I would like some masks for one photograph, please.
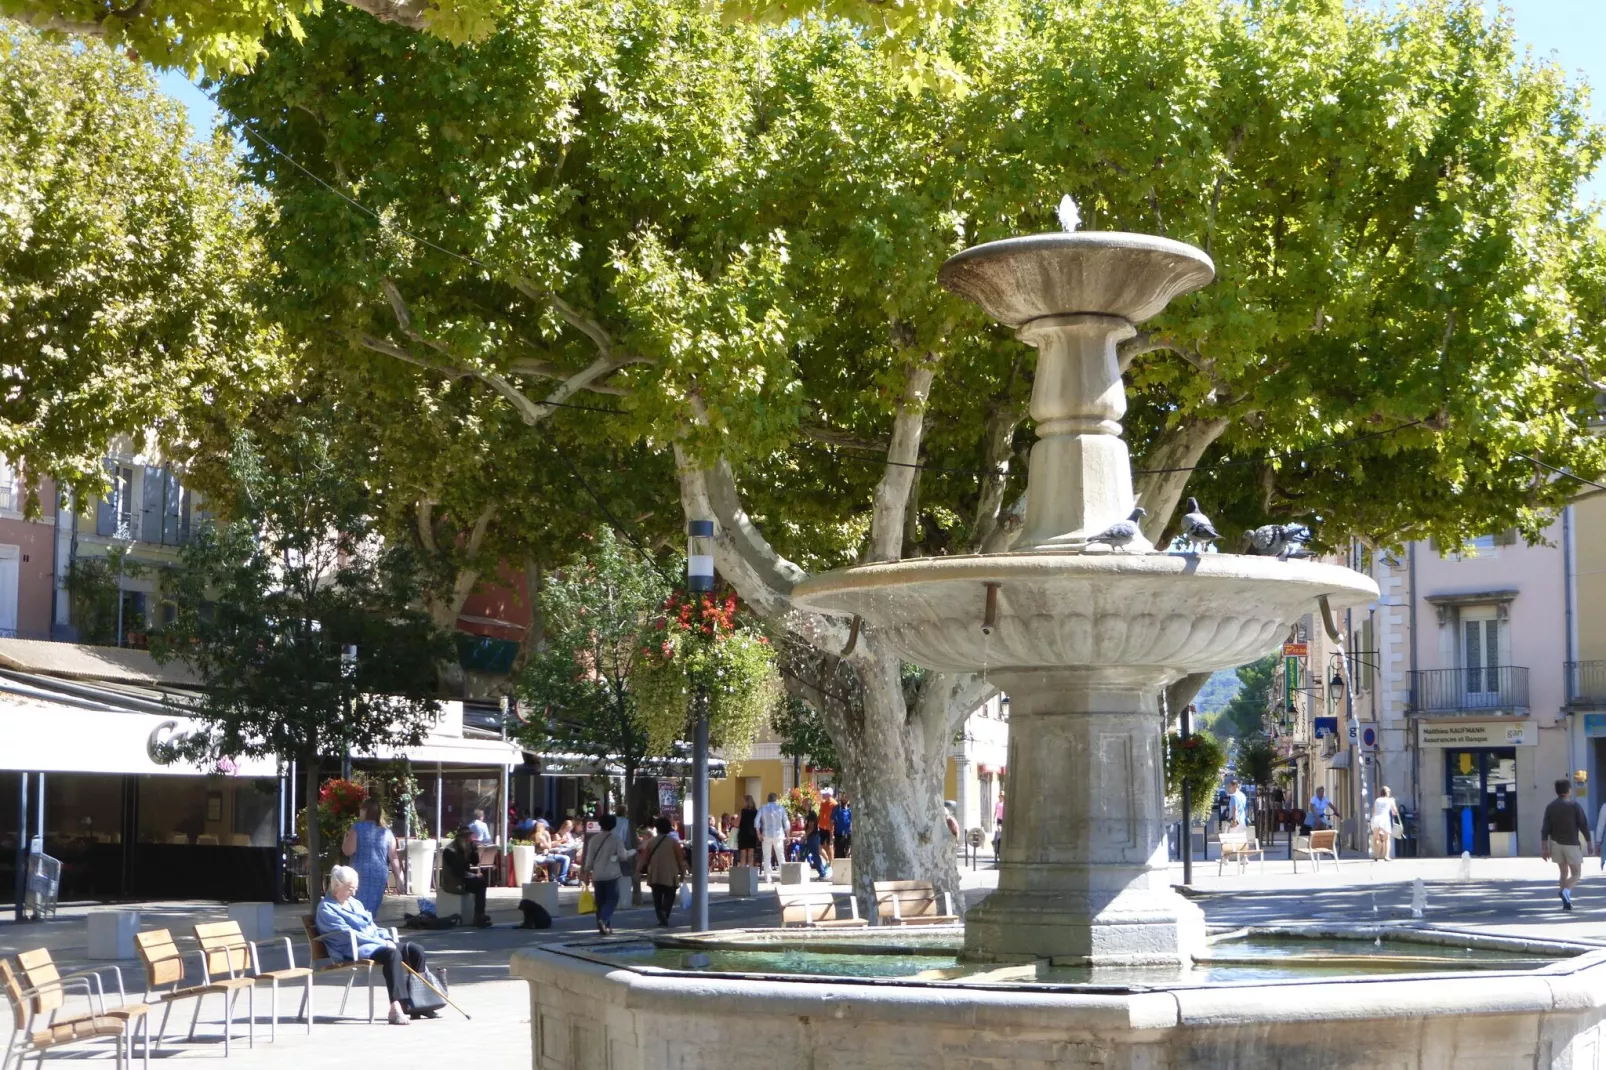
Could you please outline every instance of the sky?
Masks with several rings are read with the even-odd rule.
[[[1501,5],[1512,14],[1520,43],[1532,48],[1540,58],[1554,57],[1574,82],[1581,78],[1595,88],[1592,110],[1596,122],[1606,123],[1606,0],[1508,0],[1502,5],[1490,0],[1485,6],[1492,15]],[[158,76],[161,89],[186,107],[198,138],[209,138],[218,111],[209,99],[180,74],[171,72]],[[1606,202],[1606,168],[1585,185],[1585,196]]]

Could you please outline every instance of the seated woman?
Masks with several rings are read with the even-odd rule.
[[[329,891],[320,902],[315,915],[318,932],[328,938],[323,943],[333,961],[351,961],[352,935],[356,936],[356,957],[377,962],[383,969],[391,1001],[388,1021],[394,1025],[408,1025],[411,1017],[437,1017],[433,1010],[412,1012],[409,994],[409,974],[404,965],[423,973],[426,959],[423,949],[415,943],[394,941],[388,931],[380,929],[367,909],[355,895],[359,885],[359,874],[352,867],[337,865],[331,869]]]

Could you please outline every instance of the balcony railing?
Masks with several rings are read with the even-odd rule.
[[[1606,659],[1565,663],[1568,703],[1576,705],[1606,705]]]
[[[1528,668],[1513,666],[1494,666],[1477,669],[1450,669],[1420,670],[1412,673],[1412,709],[1420,713],[1506,712],[1525,713],[1529,710]]]

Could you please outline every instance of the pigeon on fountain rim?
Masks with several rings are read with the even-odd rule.
[[[1221,537],[1210,520],[1200,509],[1196,498],[1190,496],[1187,500],[1187,511],[1182,519],[1182,535],[1188,540],[1190,552],[1197,553],[1201,552]]]
[[[1140,506],[1135,508],[1128,519],[1116,522],[1098,534],[1087,539],[1088,546],[1098,543],[1107,544],[1114,550],[1123,550],[1142,536],[1139,521],[1147,515],[1147,510]]]

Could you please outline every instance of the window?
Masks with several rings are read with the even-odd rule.
[[[0,512],[15,512],[20,510],[21,501],[14,468],[4,458],[0,458]]]
[[[1493,607],[1463,610],[1461,617],[1462,666],[1465,671],[1465,691],[1471,696],[1499,691],[1498,668],[1502,663],[1503,647],[1500,622]]]

